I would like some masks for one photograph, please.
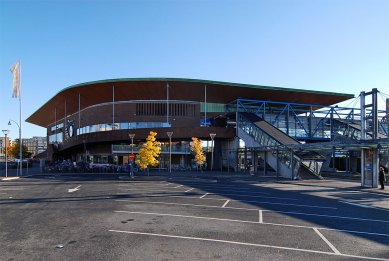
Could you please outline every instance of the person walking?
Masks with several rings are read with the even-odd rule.
[[[379,181],[381,186],[381,190],[384,190],[384,182],[386,181],[385,178],[385,174],[384,169],[385,168],[381,167],[379,169]]]
[[[132,161],[129,161],[127,168],[128,168],[128,174],[129,178],[133,179],[134,178],[133,173],[133,165]]]

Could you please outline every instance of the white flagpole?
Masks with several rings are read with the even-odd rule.
[[[169,85],[167,82],[167,125],[169,122]]]
[[[63,114],[65,115],[64,118],[64,141],[67,137],[68,136],[69,138],[69,135],[65,135],[70,133],[67,132],[67,103],[65,99],[65,104],[64,109],[65,113]]]
[[[22,176],[22,167],[23,162],[22,153],[22,145],[23,147],[21,131],[22,131],[22,98],[21,77],[21,63],[19,58],[19,106],[20,112],[19,125],[20,123],[19,130],[19,140],[20,144],[19,148],[20,156],[20,176]],[[28,162],[27,163],[28,165]]]
[[[204,123],[206,127],[207,125],[207,85],[205,85],[205,100],[204,104],[205,110],[205,119]]]
[[[113,92],[112,97],[113,95],[113,100],[112,115],[112,130],[114,130],[115,122],[115,88],[113,84]]]
[[[81,133],[80,118],[80,92],[78,95],[78,132],[80,132],[76,135],[80,135]]]

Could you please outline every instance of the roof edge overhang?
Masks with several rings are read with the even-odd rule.
[[[53,96],[54,97],[59,94],[69,89],[96,84],[108,83],[123,82],[140,82],[144,81],[155,82],[187,82],[209,84],[222,85],[240,87],[248,88],[263,89],[279,91],[301,92],[308,93],[316,94],[331,95],[344,96],[348,98],[353,98],[355,94],[350,94],[331,92],[319,91],[291,88],[282,87],[250,84],[245,84],[230,82],[219,81],[207,80],[196,79],[186,78],[168,78],[150,77],[148,78],[117,78],[86,82],[72,85],[63,89]]]
[[[84,87],[100,84],[120,82],[167,82],[165,83],[182,82],[195,83],[207,85],[215,85],[232,87],[245,88],[249,88],[261,90],[273,91],[294,92],[298,92],[307,94],[324,95],[330,95],[335,96],[342,97],[342,100],[350,99],[355,97],[354,94],[350,94],[330,92],[309,90],[301,89],[280,87],[260,85],[235,83],[220,81],[206,80],[185,78],[153,77],[149,77],[145,78],[117,78],[94,81],[85,82],[69,86],[63,89],[58,92],[25,120],[28,122],[39,126],[46,127],[36,123],[32,119],[35,114],[42,110],[56,97],[67,91],[75,88]]]

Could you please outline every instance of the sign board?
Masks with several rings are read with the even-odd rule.
[[[134,154],[129,154],[129,158],[132,162],[134,160],[135,156]]]

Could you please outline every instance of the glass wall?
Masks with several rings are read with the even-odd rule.
[[[150,128],[167,128],[171,127],[171,124],[166,122],[123,122],[125,123],[105,124],[97,124],[93,125],[85,126],[81,128],[77,129],[77,135],[87,134],[90,133],[106,131],[119,130],[135,129]]]
[[[59,133],[57,133],[49,136],[49,143],[62,143],[63,141],[63,133],[61,132]]]

